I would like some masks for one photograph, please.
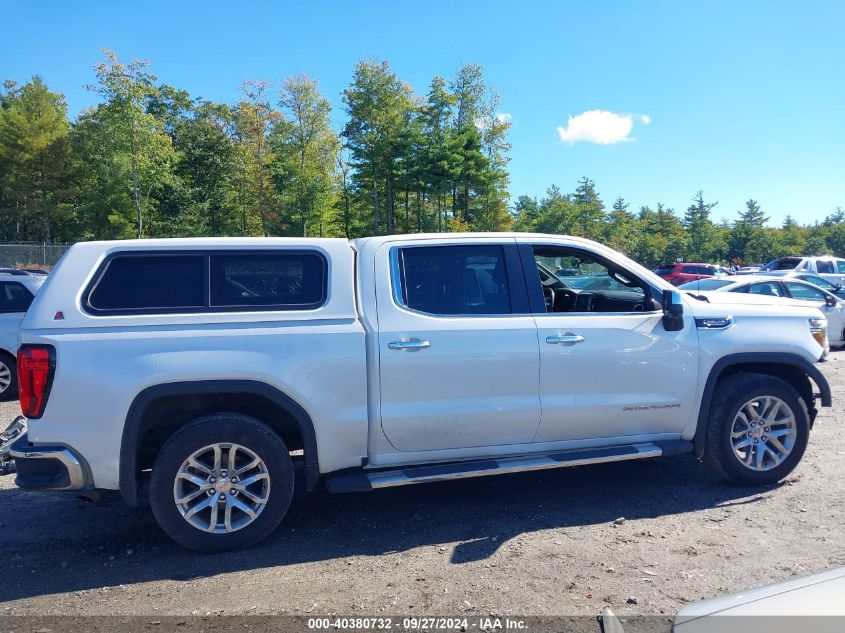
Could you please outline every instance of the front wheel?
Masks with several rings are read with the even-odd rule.
[[[736,483],[747,485],[762,485],[774,483],[782,479],[794,469],[802,457],[809,439],[810,419],[805,402],[791,385],[779,378],[763,374],[739,373],[720,381],[714,394],[711,413],[708,424],[703,461],[715,473]]]
[[[293,495],[294,469],[288,450],[282,440],[273,430],[254,418],[239,414],[223,413],[203,417],[179,429],[167,440],[154,462],[150,484],[150,502],[155,518],[165,533],[186,548],[206,552],[218,552],[249,546],[262,540],[275,530],[288,510]]]

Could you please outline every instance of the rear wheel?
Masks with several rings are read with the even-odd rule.
[[[714,394],[713,405],[708,425],[703,459],[706,465],[717,474],[739,484],[752,485],[763,485],[777,482],[790,473],[802,458],[809,438],[810,420],[805,402],[791,385],[781,379],[764,374],[740,373],[720,381]]]
[[[183,546],[197,551],[214,552],[246,547],[266,538],[280,523],[287,511],[293,494],[294,471],[287,447],[277,434],[258,420],[245,415],[223,413],[203,417],[178,430],[164,445],[154,463],[150,485],[150,501],[155,518],[166,533]]]
[[[16,359],[9,354],[2,352],[0,355],[0,400],[7,400],[14,399],[18,394],[17,369]]]

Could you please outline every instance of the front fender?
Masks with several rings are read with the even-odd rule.
[[[829,408],[832,404],[832,394],[828,381],[816,366],[797,354],[770,352],[747,352],[727,355],[717,360],[712,366],[703,391],[694,440],[695,452],[699,459],[703,454],[707,421],[717,383],[720,377],[725,374],[726,370],[739,369],[752,372],[778,374],[778,369],[789,368],[800,370],[818,388],[818,392],[810,394],[819,398],[822,406]]]

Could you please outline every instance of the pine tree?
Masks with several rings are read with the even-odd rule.
[[[728,259],[733,262],[743,263],[748,262],[761,262],[765,260],[773,248],[765,226],[768,219],[762,211],[755,200],[751,199],[746,202],[746,210],[741,212],[738,219],[730,229],[728,241]]]
[[[63,95],[50,91],[39,75],[18,89],[14,83],[7,83],[0,110],[0,201],[4,220],[3,232],[6,239],[33,239],[49,241],[63,233],[63,225],[73,219],[68,207],[72,187],[71,161],[69,137],[70,127],[67,117],[67,108]]]
[[[609,246],[630,256],[635,252],[637,239],[637,222],[633,214],[628,211],[629,204],[620,196],[615,201],[607,218],[606,235],[606,241]]]
[[[584,177],[578,181],[578,185],[572,197],[572,202],[575,207],[577,217],[577,221],[575,234],[584,237],[601,241],[604,237],[604,204],[599,197],[595,188],[595,183],[591,178]]]
[[[719,247],[715,227],[710,218],[710,212],[716,206],[718,202],[706,203],[703,197],[703,191],[699,191],[693,198],[693,202],[687,209],[683,222],[684,227],[687,232],[687,250],[685,254],[686,261],[711,261]]]
[[[351,157],[350,162],[354,169],[353,182],[360,196],[372,196],[373,222],[373,232],[377,234],[385,230],[389,234],[394,232],[395,220],[395,199],[397,175],[401,172],[400,161],[406,151],[407,136],[404,132],[413,105],[411,88],[394,74],[386,61],[365,60],[357,64],[351,85],[343,92],[343,98],[349,118],[342,133]],[[383,224],[380,211],[383,206],[385,212]]]

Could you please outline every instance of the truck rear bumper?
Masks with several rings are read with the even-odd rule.
[[[49,491],[56,492],[89,490],[93,487],[89,469],[83,458],[71,448],[63,445],[37,445],[29,443],[28,434],[24,433],[10,446],[10,457],[15,461],[17,474],[15,483],[20,488],[33,491]]]

